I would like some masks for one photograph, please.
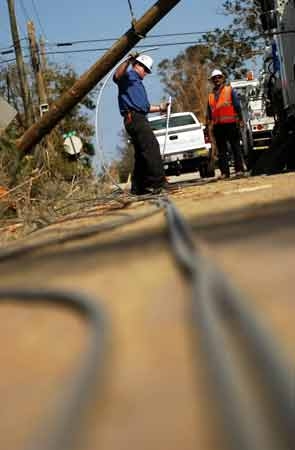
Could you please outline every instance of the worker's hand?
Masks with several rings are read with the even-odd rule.
[[[161,115],[162,114],[165,114],[167,111],[169,104],[169,102],[161,102],[159,106],[160,110]]]
[[[135,51],[133,52],[132,52],[128,55],[128,59],[131,63],[135,61],[135,60],[139,55],[139,53]]]
[[[244,129],[245,125],[245,124],[244,120],[240,120],[239,123],[240,128],[243,129]]]

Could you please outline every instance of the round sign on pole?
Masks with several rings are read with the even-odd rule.
[[[68,136],[64,141],[64,150],[67,154],[72,155],[76,155],[80,154],[81,150],[83,146],[82,140],[79,137],[75,136]]]

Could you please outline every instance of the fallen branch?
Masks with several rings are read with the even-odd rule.
[[[33,177],[31,177],[27,180],[11,189],[7,191],[2,193],[0,191],[0,200],[1,200],[5,197],[9,195],[13,192],[20,188],[29,183],[31,183],[35,180],[39,178],[45,174],[47,173],[47,171],[45,172],[39,173],[39,174]]]

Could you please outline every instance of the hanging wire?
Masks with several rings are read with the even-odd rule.
[[[46,33],[41,21],[40,14],[39,14],[35,0],[32,0],[32,3],[35,14],[38,22],[39,26],[40,29],[43,34],[43,35],[46,39]]]
[[[56,46],[59,47],[76,45],[101,42],[117,41],[120,38],[118,37],[100,38],[94,39],[76,40],[57,42],[52,42],[46,41],[46,47],[52,47]],[[146,37],[146,39],[163,38],[178,37],[196,35],[202,35],[208,33],[213,32],[213,30],[197,31],[177,33],[152,34]],[[13,48],[13,44],[7,46],[0,49],[0,51],[9,50],[7,49]],[[27,36],[19,39],[19,41],[28,40]],[[29,47],[24,47],[27,48]]]
[[[136,28],[136,22],[137,22],[134,14],[131,2],[131,0],[128,0],[128,2],[131,18],[131,22],[132,28],[135,34],[140,38],[145,38],[145,36],[137,32]]]
[[[31,20],[30,19],[30,16],[24,4],[23,0],[19,0],[20,5],[24,16],[27,21]]]
[[[131,2],[131,0],[128,0],[128,2],[131,18],[131,22],[133,26],[135,25],[136,21],[135,14],[134,16],[133,8]]]
[[[0,304],[6,301],[27,304],[45,304],[68,310],[81,316],[86,323],[89,330],[87,347],[80,357],[80,363],[79,367],[69,380],[61,395],[55,411],[48,411],[43,423],[37,431],[28,450],[64,450],[73,449],[74,443],[81,426],[86,417],[88,409],[93,401],[93,391],[97,384],[102,389],[104,378],[104,372],[106,368],[107,344],[107,339],[109,335],[109,324],[101,307],[97,303],[96,298],[91,298],[76,292],[60,291],[43,288],[33,289],[12,289],[0,288]]]

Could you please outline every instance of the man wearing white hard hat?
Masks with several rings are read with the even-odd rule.
[[[216,69],[211,72],[210,80],[213,85],[213,89],[208,98],[207,123],[212,129],[218,150],[218,156],[219,166],[221,173],[221,178],[229,178],[230,174],[228,155],[228,143],[230,144],[234,159],[235,173],[239,176],[243,174],[244,170],[244,166],[240,142],[240,127],[244,126],[240,102],[236,92],[232,87],[225,84],[225,77],[221,70]]]
[[[148,98],[143,82],[142,82],[146,75],[152,72],[153,59],[148,55],[142,54],[133,54],[119,66],[114,74],[113,81],[118,85],[118,100],[120,113],[124,119],[124,125],[127,132],[131,138],[134,148],[134,167],[133,171],[131,192],[137,195],[154,194],[159,194],[165,183],[165,178],[163,164],[160,151],[160,147],[147,118],[147,114],[156,112],[164,113],[167,109],[168,104],[151,105]]]

